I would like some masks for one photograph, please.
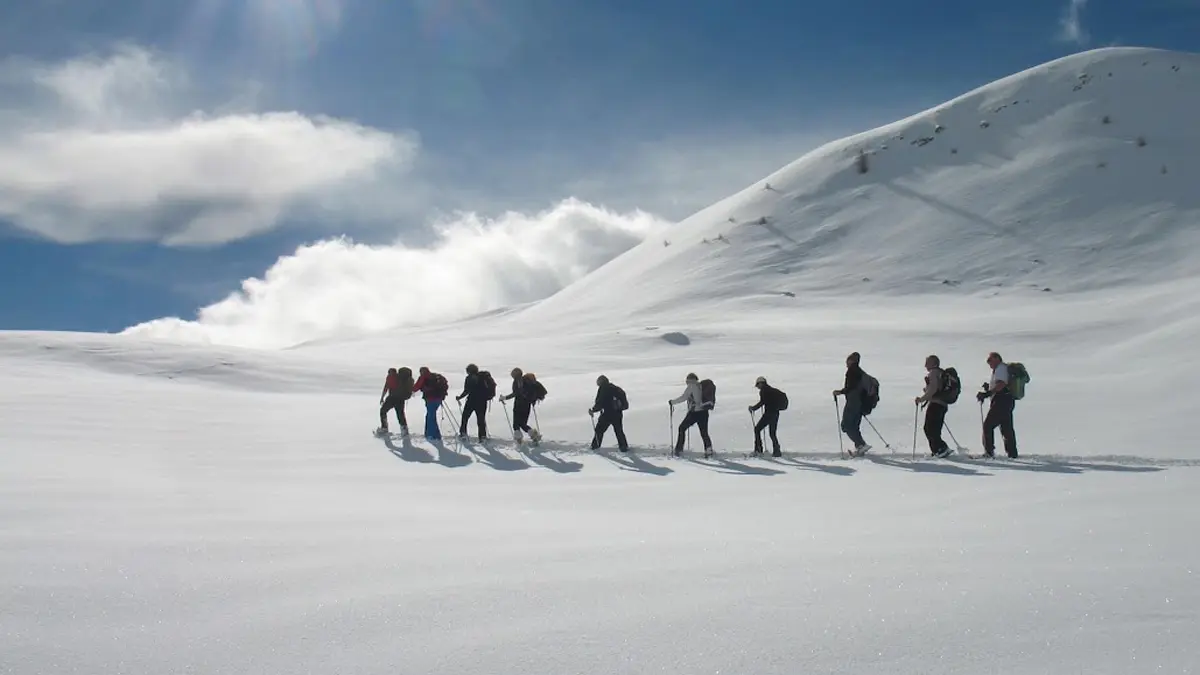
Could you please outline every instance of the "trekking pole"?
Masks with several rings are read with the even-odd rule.
[[[511,438],[512,430],[512,422],[508,410],[506,401],[502,398],[501,402],[504,412],[508,426],[509,432]]]
[[[758,434],[755,429],[756,425],[756,421],[754,411],[748,411],[751,419],[751,430],[754,437],[755,447],[758,443]]]
[[[675,439],[674,435],[675,433],[675,428],[673,418],[674,406],[669,403],[669,438],[668,449],[673,451]]]
[[[913,434],[912,457],[914,461],[916,456],[915,451],[917,440],[918,419],[919,413],[919,403],[914,403],[914,417]]]
[[[954,442],[957,448],[960,453],[966,454],[967,449],[962,446],[953,433],[948,424],[945,424],[944,426]]]
[[[589,411],[589,415],[591,422],[591,426],[593,430],[593,437],[592,439],[594,445],[596,440],[596,426],[595,415],[593,411]],[[598,446],[596,449],[599,450]]]
[[[895,449],[884,439],[874,424],[870,421],[869,417],[865,416],[862,418],[867,421],[867,422],[875,432],[877,436],[879,436],[880,440],[884,443],[885,447],[891,450],[894,455]]]
[[[837,421],[837,434],[839,442],[839,453],[841,458],[845,459],[844,440],[842,436],[841,421],[840,408],[838,405],[838,395],[834,394],[833,399],[835,410],[835,414]]]

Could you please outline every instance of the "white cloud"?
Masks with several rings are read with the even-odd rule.
[[[1090,39],[1082,24],[1082,13],[1088,0],[1069,0],[1059,21],[1060,29],[1059,35],[1062,40],[1082,45]]]
[[[664,221],[640,211],[619,214],[572,198],[549,210],[532,215],[511,212],[490,221],[469,213],[440,226],[440,241],[428,248],[413,248],[400,243],[388,246],[370,246],[339,238],[300,247],[294,254],[282,257],[260,278],[244,280],[241,291],[200,310],[194,322],[169,317],[131,327],[122,334],[259,348],[279,348],[314,339],[453,319],[511,304],[545,298],[666,226]]]
[[[226,111],[216,113],[179,109],[191,90],[185,73],[138,47],[121,47],[106,55],[53,64],[9,62],[0,69],[0,101],[19,100],[18,107],[0,111],[0,216],[27,230],[57,241],[73,243],[101,240],[158,240],[170,245],[219,244],[269,230],[289,214],[350,201],[345,195],[378,187],[380,176],[403,171],[416,154],[416,140],[345,121],[291,112]]]

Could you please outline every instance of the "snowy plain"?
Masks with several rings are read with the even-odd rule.
[[[645,242],[547,299],[442,325],[258,351],[169,339],[142,329],[119,335],[0,333],[0,673],[915,673],[929,674],[1190,673],[1198,671],[1200,450],[1190,441],[1197,403],[1198,257],[1200,131],[1191,122],[1200,106],[1200,57],[1145,49],[1106,49],[1076,55],[1009,77],[906,120],[825,146]],[[541,449],[376,439],[376,402],[386,367],[430,365],[458,384],[468,361],[503,376],[514,365],[537,373],[550,393],[537,418],[548,440]],[[979,409],[971,395],[989,375],[983,360],[991,349],[1027,365],[1033,378],[1016,414],[1021,460],[930,459],[922,436],[913,448],[914,405],[929,352],[959,369],[965,393],[947,417],[958,444],[979,451]],[[845,355],[855,349],[882,384],[882,403],[863,430],[875,449],[862,459],[841,460],[831,390],[840,386]],[[712,430],[718,458],[668,459],[668,399],[680,393],[689,370],[718,382]],[[594,381],[601,371],[629,391],[630,456],[586,451]],[[746,459],[757,375],[787,391],[792,401],[780,427],[783,459]],[[489,416],[494,437],[504,430],[504,412],[496,405]],[[424,411],[413,401],[407,411],[416,430]],[[867,153],[867,173],[854,169],[858,151]]]

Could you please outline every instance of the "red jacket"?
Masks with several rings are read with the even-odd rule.
[[[443,399],[439,396],[434,396],[425,391],[425,387],[430,384],[428,375],[423,374],[415,381],[413,388],[413,393],[421,392],[426,401],[439,402]]]

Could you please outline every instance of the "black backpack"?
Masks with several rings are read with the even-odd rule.
[[[958,399],[961,393],[962,386],[957,370],[953,367],[943,369],[940,388],[935,397],[948,405],[954,404]]]
[[[787,410],[789,405],[789,400],[787,394],[781,390],[778,389],[774,389],[775,395],[776,406],[779,411]]]
[[[429,381],[426,386],[426,390],[431,398],[443,399],[448,395],[449,389],[449,383],[443,375],[439,373],[431,373],[429,377]]]
[[[862,415],[869,415],[875,408],[879,402],[880,398],[879,393],[879,381],[875,378],[863,371],[862,380],[862,396],[863,400],[862,409]]]
[[[497,385],[489,371],[484,370],[478,373],[479,383],[480,389],[483,391],[485,400],[491,400],[495,398]]]
[[[715,408],[715,383],[710,379],[705,379],[700,382],[701,396],[701,404],[699,409],[704,410],[710,410]]]
[[[629,405],[626,393],[622,388],[616,385],[612,385],[612,394],[616,409],[620,411],[624,411],[628,409]]]
[[[529,390],[529,398],[531,402],[539,402],[545,399],[548,392],[544,386],[538,380],[534,380],[527,383]]]

